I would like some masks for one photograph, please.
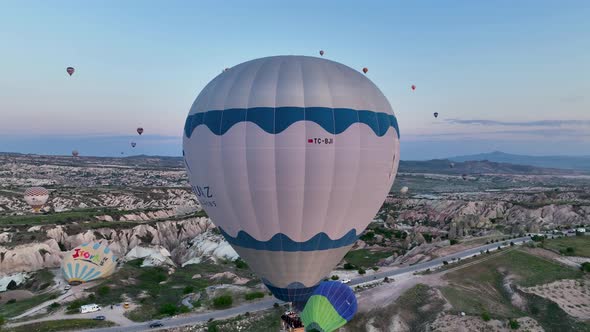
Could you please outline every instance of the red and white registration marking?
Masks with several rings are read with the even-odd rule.
[[[306,141],[310,144],[333,144],[334,140],[334,138],[310,138]]]

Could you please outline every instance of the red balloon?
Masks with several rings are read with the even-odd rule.
[[[324,55],[324,51],[322,50],[320,50],[319,53],[322,57]]]
[[[66,72],[67,70],[67,73],[71,76],[75,71],[76,70],[72,67],[67,67]]]
[[[365,67],[362,69],[365,74],[368,72],[368,68]]]
[[[145,130],[141,127],[140,127],[136,129],[138,130],[137,131],[139,135],[143,135],[142,134],[144,131]]]
[[[413,84],[411,87],[412,90],[415,90],[416,88],[415,84],[414,86]]]

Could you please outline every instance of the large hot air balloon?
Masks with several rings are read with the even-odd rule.
[[[35,212],[39,212],[44,205],[47,201],[49,197],[49,191],[42,187],[33,187],[25,190],[24,197],[25,201],[30,205]]]
[[[406,186],[405,186],[401,188],[400,191],[401,194],[406,194],[409,190],[410,189]]]
[[[414,90],[416,89],[416,86],[415,85],[411,85],[411,89]]]
[[[72,156],[74,157],[78,157],[79,156],[79,152],[77,150],[73,150],[72,152]]]
[[[352,319],[357,310],[357,301],[354,293],[351,288],[341,282],[333,281],[326,281],[321,283],[315,290],[307,302],[304,309],[301,314],[301,319],[304,325],[306,331],[314,331],[329,332],[334,331],[344,325]]]
[[[75,71],[76,70],[72,67],[67,67],[66,71],[71,77]]]
[[[132,142],[130,143],[133,148],[135,148],[137,143],[136,142]]]
[[[67,253],[62,261],[61,267],[64,278],[70,284],[78,284],[101,278],[107,277],[113,273],[116,266],[116,259],[109,247],[98,243],[85,243],[75,248],[71,251]]]
[[[193,104],[185,123],[183,142],[183,153],[191,185],[201,204],[228,241],[278,299],[303,304],[318,284],[344,256],[380,208],[395,178],[399,162],[399,132],[396,118],[389,103],[383,94],[367,77],[344,65],[323,58],[300,56],[276,56],[249,61],[233,67],[232,71],[218,76],[205,87]]]
[[[368,72],[368,68],[365,67],[361,70],[366,74]]]
[[[137,128],[137,132],[139,135],[143,135],[142,134],[144,131],[145,130],[141,127],[139,127]]]
[[[437,118],[439,114],[438,112],[434,112],[433,114],[435,118]]]
[[[324,55],[324,51],[322,50],[320,50],[319,53],[322,57]]]

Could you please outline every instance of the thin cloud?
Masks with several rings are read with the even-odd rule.
[[[590,125],[590,120],[542,120],[536,121],[514,122],[501,121],[480,119],[460,119],[452,118],[450,119],[445,119],[446,123],[457,124],[475,125],[486,126],[503,126],[526,127],[551,127],[574,126],[583,126]]]

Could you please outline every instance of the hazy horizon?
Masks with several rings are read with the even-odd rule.
[[[6,3],[0,15],[3,59],[0,63],[0,151],[66,154],[77,148],[82,154],[111,155],[130,152],[129,141],[138,140],[134,153],[176,155],[181,153],[180,136],[191,104],[204,86],[224,69],[255,58],[283,54],[319,56],[318,50],[325,50],[324,58],[340,62],[357,70],[368,66],[367,76],[385,93],[396,113],[401,133],[402,158],[417,160],[470,154],[496,150],[529,155],[590,155],[590,60],[590,44],[581,42],[590,38],[590,4],[584,1],[527,1],[486,2],[454,1],[420,3],[404,2],[366,1],[362,6],[346,1],[336,3],[304,1],[288,4],[260,1],[241,3],[128,1],[95,3],[26,1]],[[134,133],[137,126],[146,128],[141,138]],[[70,78],[64,69],[74,66],[76,71]]]
[[[14,153],[65,156],[71,155],[72,150],[78,150],[81,156],[102,157],[123,157],[140,155],[172,157],[182,157],[182,137],[148,135],[106,136],[50,136],[22,138],[18,139],[0,135],[0,153]],[[565,146],[561,148],[559,153],[544,153],[546,146],[538,146],[538,149],[523,153],[521,151],[522,147],[511,142],[476,141],[472,140],[461,146],[441,148],[444,142],[422,141],[412,141],[401,144],[400,160],[418,160],[446,159],[460,156],[482,154],[498,151],[512,154],[528,156],[568,156],[583,157],[590,156],[590,152],[585,154],[575,149],[569,149]],[[137,142],[135,149],[131,147],[130,142]]]

